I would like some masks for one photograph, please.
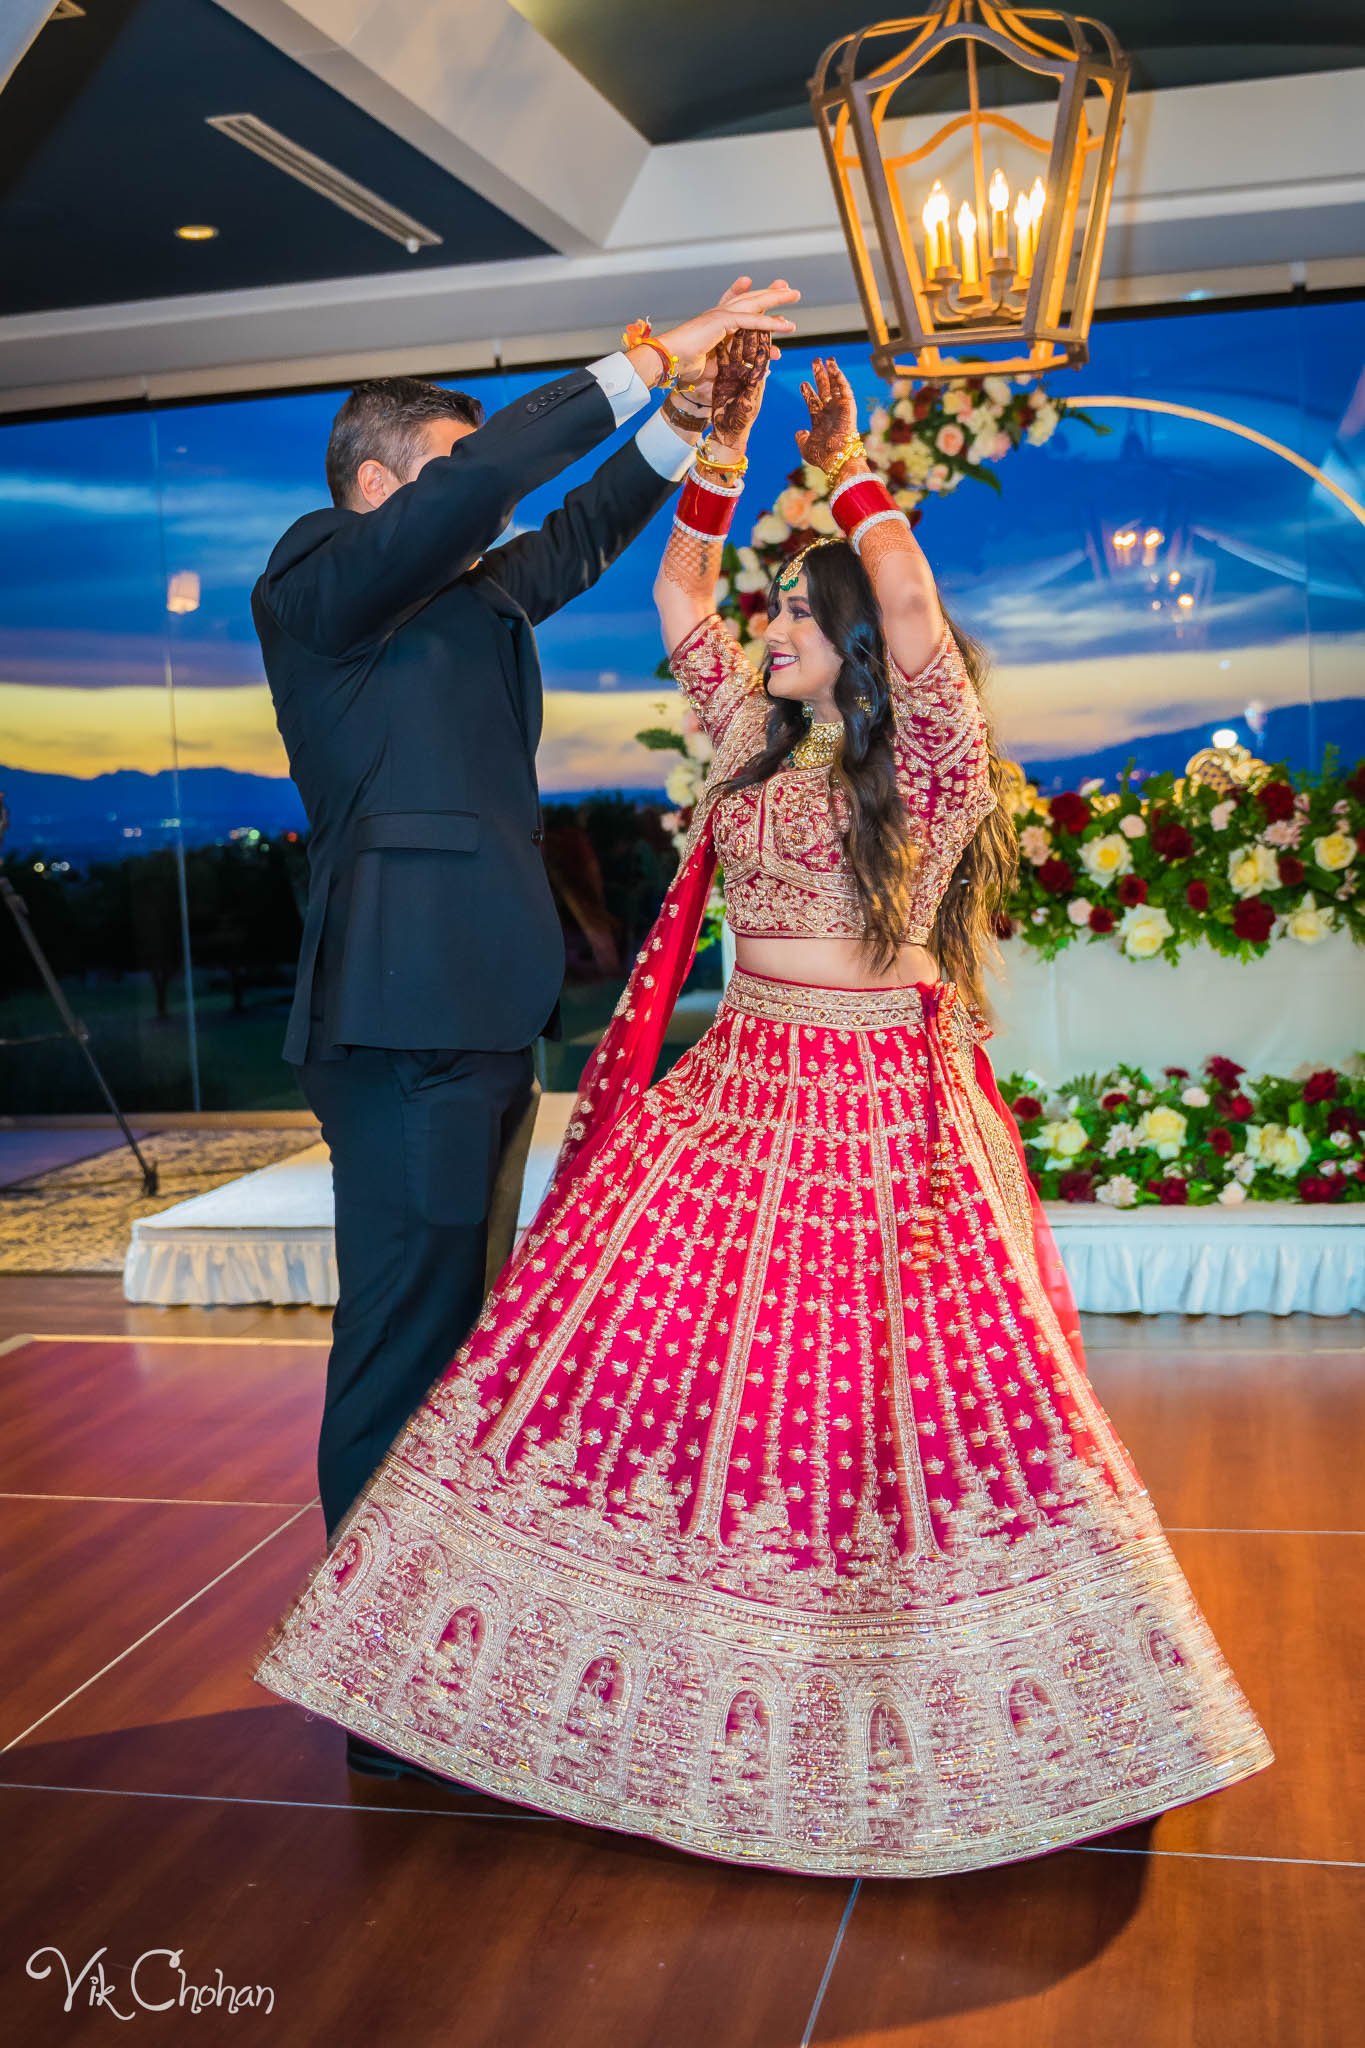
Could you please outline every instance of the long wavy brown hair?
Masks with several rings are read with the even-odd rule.
[[[911,881],[918,853],[896,781],[889,655],[872,581],[851,546],[840,542],[811,551],[803,564],[810,607],[818,626],[842,658],[832,697],[844,723],[844,740],[830,776],[846,796],[849,821],[844,840],[862,912],[864,956],[875,973],[885,973],[895,961],[908,919]],[[942,977],[954,982],[971,1003],[986,1007],[982,969],[995,948],[996,923],[1018,872],[1017,839],[1006,797],[1011,771],[999,755],[987,720],[991,784],[998,799],[956,865],[929,939]],[[802,706],[796,700],[773,698],[763,746],[721,789],[722,794],[761,784],[779,771],[806,727]],[[979,693],[988,667],[983,648],[949,619],[974,690]],[[767,597],[770,616],[778,609],[780,594],[775,581]]]

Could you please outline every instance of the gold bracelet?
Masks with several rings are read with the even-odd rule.
[[[747,456],[741,456],[736,462],[724,462],[707,454],[710,438],[709,434],[702,439],[698,446],[696,459],[705,466],[720,474],[744,475],[747,471],[748,461]]]
[[[832,490],[836,485],[843,470],[850,461],[865,454],[865,448],[860,435],[854,432],[836,453],[830,465],[824,466],[826,479],[827,490]]]

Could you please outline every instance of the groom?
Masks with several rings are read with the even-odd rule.
[[[534,1089],[531,1043],[553,1019],[564,964],[560,928],[543,861],[535,756],[543,712],[534,627],[592,584],[662,506],[689,463],[695,434],[656,415],[536,530],[494,547],[520,500],[605,440],[674,368],[705,386],[709,357],[728,332],[788,332],[793,323],[774,310],[800,297],[782,283],[754,291],[745,277],[714,307],[653,340],[560,375],[485,421],[477,399],[403,377],[360,384],[337,412],[326,457],[333,507],[300,518],[277,545],[251,599],[277,720],[309,821],[310,884],[293,1006],[284,1047],[332,1152],[339,1289],[317,1458],[328,1542],[393,1439],[463,1341],[483,1302],[490,1207],[501,1155],[524,1120]]]

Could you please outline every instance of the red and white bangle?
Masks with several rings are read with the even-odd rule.
[[[737,501],[742,494],[742,485],[728,486],[700,478],[694,471],[685,483],[674,520],[675,527],[693,537],[705,540],[723,537],[732,523]]]
[[[831,494],[829,501],[831,511],[849,543],[858,552],[863,539],[873,526],[892,520],[906,522],[904,513],[896,507],[884,483],[876,476],[857,476],[840,483]]]

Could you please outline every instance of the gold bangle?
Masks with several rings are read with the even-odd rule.
[[[823,466],[828,490],[833,490],[842,471],[850,461],[865,454],[865,448],[860,435],[854,432],[836,453],[831,464]]]
[[[736,462],[725,462],[711,456],[707,451],[710,440],[709,434],[703,438],[698,446],[696,459],[705,466],[720,474],[744,475],[748,466],[747,456],[741,456]]]

